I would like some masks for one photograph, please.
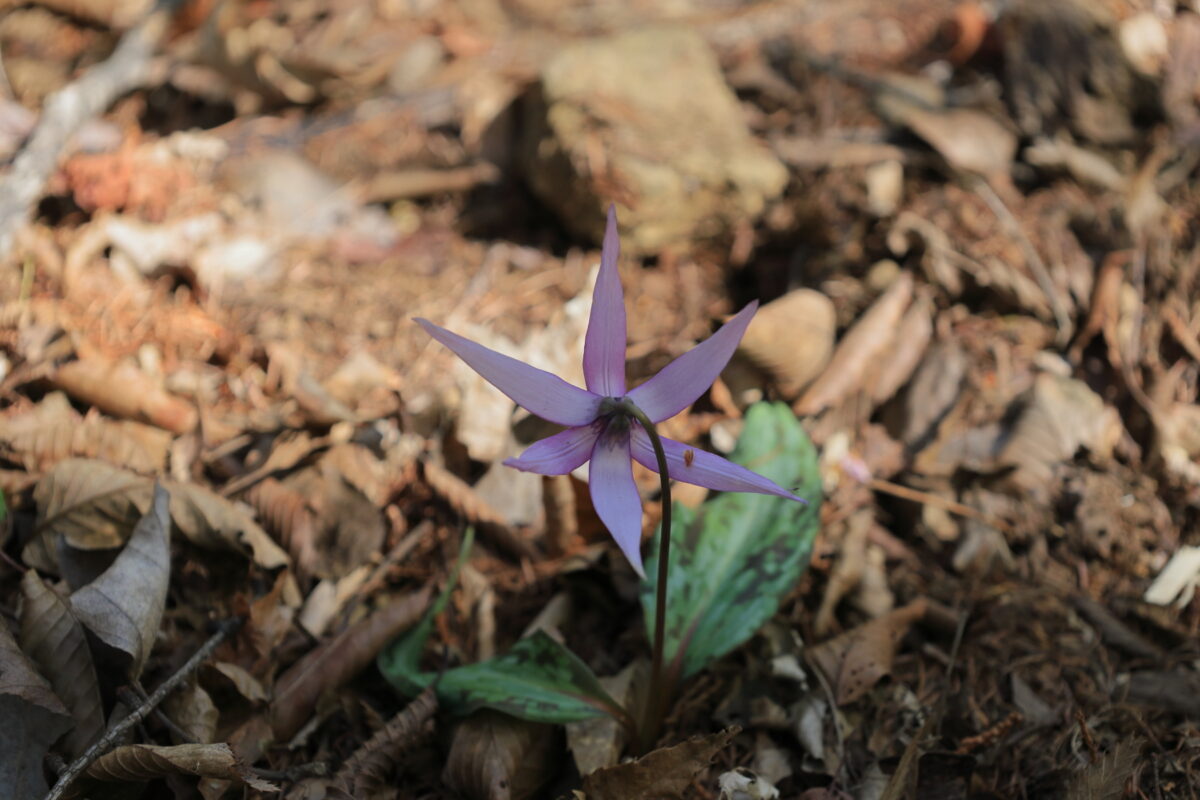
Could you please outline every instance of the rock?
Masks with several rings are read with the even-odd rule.
[[[742,118],[737,99],[724,80],[713,52],[699,35],[684,29],[656,28],[568,45],[546,64],[541,75],[541,101],[533,103],[523,153],[529,181],[540,196],[576,232],[599,242],[603,233],[606,205],[615,201],[620,208],[622,246],[633,252],[652,252],[697,235],[713,235],[762,212],[767,201],[781,193],[787,181],[786,167],[754,139]]]

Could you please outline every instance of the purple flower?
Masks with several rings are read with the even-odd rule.
[[[506,460],[505,465],[548,476],[568,473],[590,460],[589,482],[594,508],[635,570],[644,576],[640,551],[642,506],[633,478],[631,459],[657,472],[657,461],[649,436],[620,406],[631,401],[655,424],[672,417],[693,403],[712,384],[731,357],[758,305],[752,302],[704,342],[679,357],[647,381],[627,392],[625,380],[626,316],[617,267],[619,248],[614,208],[610,208],[584,349],[583,366],[587,389],[581,389],[552,374],[487,348],[422,319],[415,320],[429,333],[520,406],[567,429],[533,444],[519,457]],[[718,456],[663,437],[669,477],[715,490],[757,492],[805,501],[766,478]]]

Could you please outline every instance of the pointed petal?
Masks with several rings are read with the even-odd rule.
[[[649,380],[630,391],[627,396],[655,423],[675,415],[691,404],[712,385],[733,354],[757,308],[755,300],[706,340],[677,358]]]
[[[662,442],[667,461],[670,478],[719,491],[733,491],[769,494],[804,502],[806,501],[763,476],[721,457],[671,439],[663,438]],[[639,463],[657,472],[658,466],[652,444],[644,430],[636,428],[631,431],[631,455]],[[689,450],[692,454],[689,459],[685,454]]]
[[[603,434],[598,438],[592,454],[589,472],[589,488],[595,510],[636,572],[644,578],[640,549],[642,528],[642,510],[640,498],[633,479],[628,437],[623,435],[614,436]]]
[[[591,312],[584,345],[583,367],[587,388],[594,393],[606,397],[619,397],[625,394],[626,315],[617,266],[619,251],[615,206],[610,206],[602,250],[601,263],[594,290]]]
[[[541,418],[566,426],[586,425],[596,418],[601,398],[575,386],[552,374],[497,352],[433,324],[426,319],[415,319],[431,336],[454,352],[473,369],[515,402]]]
[[[520,470],[545,475],[559,475],[568,473],[582,465],[590,457],[597,438],[597,428],[593,425],[569,428],[535,443],[528,448],[519,457],[506,459],[503,464]]]

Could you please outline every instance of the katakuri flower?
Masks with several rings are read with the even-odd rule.
[[[642,506],[632,473],[631,459],[656,472],[659,467],[650,438],[628,411],[630,402],[655,423],[668,419],[692,404],[716,379],[733,354],[758,306],[754,300],[705,341],[674,360],[650,379],[629,391],[625,390],[626,313],[617,267],[619,248],[615,211],[610,207],[583,355],[585,390],[550,373],[504,355],[419,318],[420,326],[516,403],[543,419],[565,426],[565,430],[533,444],[520,457],[507,459],[505,465],[543,475],[567,474],[590,460],[589,485],[593,506],[636,572],[644,576],[640,551]],[[807,502],[768,479],[723,458],[664,437],[662,441],[670,478],[716,490],[756,492]]]

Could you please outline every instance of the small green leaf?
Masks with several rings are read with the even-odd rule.
[[[458,667],[442,674],[421,672],[419,662],[435,618],[445,607],[473,538],[473,529],[469,530],[458,560],[443,592],[419,624],[381,653],[377,661],[381,673],[401,693],[412,697],[428,686],[434,685],[442,708],[463,714],[486,707],[535,722],[564,723],[609,714],[628,723],[628,715],[605,691],[586,664],[555,640],[540,631],[520,641],[507,654],[480,663]]]
[[[704,503],[697,512],[675,503],[669,570],[664,660],[679,680],[695,674],[708,663],[744,643],[777,610],[781,598],[792,589],[807,564],[818,527],[821,486],[816,450],[787,405],[758,403],[746,413],[744,430],[730,459],[776,482],[809,501],[808,505],[769,495],[729,492]],[[647,579],[642,585],[641,596],[649,637],[653,638],[658,535],[646,564]]]

